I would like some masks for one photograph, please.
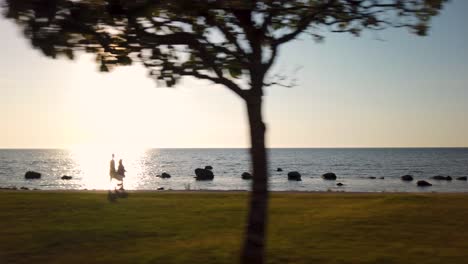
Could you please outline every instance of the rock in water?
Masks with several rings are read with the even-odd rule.
[[[243,178],[241,179],[248,180],[252,179],[252,175],[249,173],[247,172],[243,172],[245,173],[242,173],[241,177]]]
[[[25,178],[26,179],[40,179],[41,177],[41,173],[36,172],[32,171],[28,171],[27,173],[26,171]]]
[[[467,176],[461,176],[463,177],[458,177],[457,180],[467,181],[468,177],[467,179]]]
[[[209,165],[207,166],[205,166],[205,170],[213,170],[213,167]]]
[[[337,186],[344,186],[344,184],[342,183],[337,183]]]
[[[282,172],[284,170],[281,168],[277,168],[276,172],[277,171],[278,172]]]
[[[377,178],[373,176],[369,176],[371,177],[368,177],[368,179],[375,179]]]
[[[288,175],[288,180],[301,181],[301,175],[300,173],[296,171],[291,171],[293,172],[289,172]]]
[[[69,176],[65,175],[60,178],[63,180],[68,180],[72,179],[72,176]]]
[[[171,175],[165,172],[163,172],[160,177],[163,178],[171,178]]]
[[[337,177],[335,173],[328,172],[328,173],[323,174],[322,177],[323,179],[328,180],[336,180]]]
[[[404,181],[413,181],[413,179],[412,175],[403,175],[405,176],[401,176],[401,179]]]
[[[417,182],[417,186],[424,187],[432,186],[432,184],[426,181],[422,180],[421,180]]]
[[[210,170],[199,168],[197,168],[196,170],[195,168],[196,180],[212,180],[214,179],[214,175],[212,171]]]
[[[437,180],[444,180],[451,181],[452,179],[452,177],[451,176],[447,176],[437,175],[438,176],[433,176],[432,179]]]

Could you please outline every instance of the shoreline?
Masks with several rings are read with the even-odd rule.
[[[464,192],[438,192],[434,191],[418,192],[400,192],[402,191],[394,192],[385,191],[379,192],[374,192],[370,191],[368,192],[346,191],[298,191],[288,190],[286,191],[269,191],[270,194],[333,194],[356,195],[363,195],[367,194],[372,195],[392,194],[399,195],[413,195],[417,194],[424,195],[432,194],[437,195],[468,195],[468,191]],[[125,192],[130,194],[135,193],[155,193],[178,194],[196,193],[205,194],[211,193],[216,194],[239,194],[250,193],[250,191],[244,190],[125,190]],[[54,190],[30,189],[16,189],[0,188],[0,193],[5,192],[22,192],[26,193],[30,192],[39,193],[88,193],[105,194],[112,190],[62,190],[58,189]]]

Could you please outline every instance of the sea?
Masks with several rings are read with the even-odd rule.
[[[268,150],[269,166],[269,189],[273,191],[324,191],[347,192],[468,192],[468,182],[456,178],[468,175],[468,148],[273,148]],[[127,172],[123,182],[126,190],[230,190],[249,191],[251,186],[251,180],[243,180],[241,176],[243,172],[251,172],[250,154],[248,149],[154,149],[134,150],[115,152],[116,165],[121,158]],[[0,188],[22,188],[45,190],[106,190],[112,187],[109,175],[109,167],[112,151],[91,149],[0,149]],[[211,181],[196,181],[194,169],[212,165],[215,178]],[[287,175],[290,171],[298,171],[302,176],[302,181],[289,181]],[[42,174],[41,179],[25,179],[24,175],[28,171],[35,171]],[[330,171],[337,175],[337,180],[323,180],[321,175]],[[430,179],[435,175],[452,176],[452,181]],[[417,187],[417,180],[426,180],[433,185],[428,187]],[[408,174],[414,176],[414,181],[408,182],[402,181],[400,177]],[[172,177],[165,179],[157,177],[164,172],[169,173]],[[72,176],[71,180],[61,180],[63,175]],[[343,187],[336,184],[342,183]]]

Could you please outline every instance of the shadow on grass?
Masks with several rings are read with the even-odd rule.
[[[115,190],[113,191],[109,190],[108,193],[107,197],[108,201],[112,203],[116,203],[120,197],[120,199],[123,199],[128,198],[128,193],[124,191],[126,190],[121,189],[123,190]]]

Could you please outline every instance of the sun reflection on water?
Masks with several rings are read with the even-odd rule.
[[[113,189],[115,186],[115,181],[111,181],[109,174],[110,162],[113,153],[115,156],[115,164],[117,169],[119,159],[123,159],[123,164],[127,172],[126,172],[124,180],[124,188],[128,190],[135,189],[139,186],[143,174],[143,170],[141,165],[145,155],[146,151],[142,148],[122,147],[118,148],[112,147],[104,147],[88,146],[86,147],[76,147],[71,150],[71,156],[79,169],[82,178],[81,183],[82,184],[81,189],[96,190],[104,190]]]

